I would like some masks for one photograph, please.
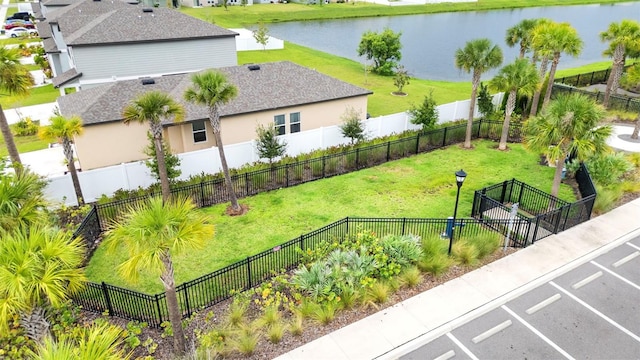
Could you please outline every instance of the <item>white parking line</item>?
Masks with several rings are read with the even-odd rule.
[[[527,309],[526,312],[529,315],[531,315],[543,308],[547,306],[560,299],[561,298],[561,294],[556,294]]]
[[[594,261],[589,262],[598,267],[628,284],[637,289],[640,290],[640,285],[636,284],[633,282],[618,274],[613,271],[610,270],[604,266]]]
[[[574,283],[571,287],[575,290],[576,290],[585,285],[602,276],[603,275],[602,271],[599,271],[578,282]]]
[[[502,305],[501,308],[503,309],[525,326],[536,335],[552,347],[566,358],[568,359],[575,360],[572,356],[563,349],[548,338],[533,326],[519,316],[505,305]]]
[[[622,265],[640,255],[640,251],[637,251],[621,259],[614,263],[613,262],[613,267],[618,267]]]
[[[629,242],[627,242],[626,245],[630,246],[638,250],[640,250],[640,247],[637,246]]]
[[[479,360],[479,359],[451,333],[447,333],[446,335],[461,349],[472,359],[475,360]]]
[[[631,337],[636,341],[640,342],[640,337],[624,327],[616,322],[585,302],[561,287],[552,281],[550,281],[549,284],[555,287],[589,310],[611,324]]]
[[[475,344],[479,343],[507,328],[512,325],[512,324],[511,320],[507,320],[473,338],[472,341]]]
[[[451,350],[433,359],[436,360],[447,360],[455,356],[455,354],[454,350]]]

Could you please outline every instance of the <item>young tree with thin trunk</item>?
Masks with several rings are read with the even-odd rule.
[[[481,80],[481,76],[485,71],[500,66],[503,60],[502,50],[496,45],[492,44],[489,39],[484,38],[474,40],[467,42],[464,48],[456,50],[455,57],[455,63],[456,67],[468,73],[472,73],[472,88],[467,126],[464,147],[471,148],[471,136],[478,88]]]
[[[278,137],[278,133],[273,124],[268,125],[270,126],[258,125],[256,129],[257,140],[256,141],[256,149],[260,158],[265,158],[269,159],[269,164],[273,166],[273,159],[277,157],[282,156],[286,153],[287,144],[285,140]]]
[[[220,118],[221,106],[226,104],[237,96],[237,88],[232,84],[228,82],[226,77],[222,72],[210,70],[191,75],[192,86],[187,89],[184,94],[184,98],[189,102],[208,107],[209,119],[219,153],[221,163],[227,189],[231,203],[231,208],[233,212],[240,213],[242,210],[238,202],[237,197],[231,179],[225,155],[221,132],[221,123]]]
[[[107,231],[104,243],[108,251],[113,251],[117,248],[124,247],[128,253],[128,257],[117,268],[119,274],[126,280],[136,282],[141,271],[150,272],[158,275],[165,289],[168,313],[173,332],[173,342],[175,355],[182,356],[186,350],[184,332],[182,326],[182,315],[177,297],[173,261],[174,256],[190,251],[196,251],[203,248],[205,241],[212,238],[214,231],[208,217],[197,211],[195,205],[188,199],[170,198],[167,202],[160,198],[154,197],[143,203],[139,203],[130,207],[129,211]]]
[[[21,64],[19,60],[21,58],[18,48],[8,48],[3,45],[0,49],[0,90],[6,92],[10,95],[17,95],[24,96],[28,94],[30,87],[35,83],[27,67]],[[22,163],[10,128],[1,105],[0,106],[0,130],[4,139],[13,166],[17,173],[22,170]]]
[[[523,58],[519,58],[512,63],[505,66],[498,73],[490,82],[490,87],[498,91],[508,93],[507,103],[505,110],[505,116],[499,146],[499,150],[506,150],[507,145],[508,133],[512,114],[515,108],[517,96],[522,95],[528,96],[533,94],[538,84],[538,75],[535,66],[528,60]]]
[[[623,19],[618,23],[614,22],[610,24],[607,30],[600,33],[600,37],[602,41],[609,42],[609,48],[605,51],[604,55],[610,55],[613,59],[612,65],[604,95],[603,104],[607,108],[609,105],[610,95],[616,92],[619,86],[624,67],[626,56],[626,52],[628,48],[637,48],[640,44],[640,24],[636,21],[628,19]]]
[[[73,138],[83,133],[82,121],[79,117],[75,116],[68,118],[59,115],[50,118],[50,125],[40,128],[38,136],[46,141],[56,141],[62,144],[63,150],[76,195],[77,200],[80,205],[84,204],[84,199],[81,188],[74,159],[74,153],[72,145]]]
[[[543,108],[547,106],[550,100],[556,71],[562,53],[575,57],[579,55],[582,51],[583,43],[576,30],[568,23],[544,22],[536,27],[533,32],[532,43],[534,48],[539,50],[543,54],[550,54],[551,62],[547,87],[543,101]]]
[[[524,145],[529,149],[545,155],[550,163],[556,165],[551,194],[557,198],[561,181],[562,169],[564,168],[566,159],[569,154],[574,154],[580,162],[596,154],[604,154],[610,150],[605,141],[612,133],[611,125],[600,125],[601,120],[605,117],[605,110],[593,100],[581,94],[561,94],[548,105],[539,116],[527,120],[523,129],[524,137]]]
[[[164,157],[163,138],[163,121],[181,122],[184,117],[184,108],[169,95],[160,91],[149,91],[139,96],[123,109],[123,120],[126,125],[132,122],[144,123],[148,122],[154,141],[156,150],[156,156],[158,167],[158,172],[160,179],[163,200],[167,201],[171,195],[170,190],[170,185],[167,173],[166,162]]]

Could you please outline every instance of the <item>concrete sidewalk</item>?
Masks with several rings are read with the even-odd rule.
[[[467,321],[534,288],[550,279],[579,265],[582,258],[604,252],[624,241],[640,234],[640,198],[603,215],[556,235],[551,236],[515,253],[395,305],[298,348],[277,358],[281,360],[306,359],[394,359],[402,355],[404,350],[427,342],[440,336]]]

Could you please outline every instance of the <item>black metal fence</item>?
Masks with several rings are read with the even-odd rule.
[[[450,227],[452,219],[386,218],[345,218],[235,263],[224,268],[179,285],[176,289],[183,317],[187,317],[195,312],[230,298],[237,291],[247,290],[274,276],[274,272],[295,268],[301,263],[301,251],[317,248],[322,242],[343,241],[347,236],[354,235],[363,230],[375,232],[378,236],[411,234],[426,238],[435,236],[442,237]],[[151,327],[159,327],[164,322],[169,320],[165,297],[165,293],[150,295],[105,284],[88,283],[86,288],[73,296],[74,302],[89,311],[100,313],[108,311],[110,315],[132,320],[145,321]],[[499,232],[505,235],[509,225],[507,220],[499,219],[478,220],[471,218],[457,219],[454,229],[456,240],[464,237]],[[529,227],[527,220],[516,220],[512,225],[512,234],[519,234]],[[509,245],[520,246],[521,242],[516,236]]]
[[[596,196],[595,187],[585,166],[581,164],[575,175],[581,197],[578,201],[570,203],[541,191],[515,179],[510,180],[475,191],[472,209],[472,217],[480,219],[509,219],[512,205],[518,203],[518,211],[515,215],[517,219],[526,220],[529,224],[527,229],[521,229],[522,233],[516,234],[516,242],[521,246],[525,246],[550,235],[558,233],[590,219]]]
[[[565,77],[559,78],[554,78],[554,84],[562,84],[569,85],[575,87],[585,87],[596,84],[606,83],[608,79],[611,69],[597,71]]]
[[[638,99],[618,94],[610,94],[608,109],[632,112],[640,112],[640,100]],[[601,103],[604,101],[604,92],[592,91],[577,88],[572,86],[557,83],[553,85],[553,92],[554,96],[563,93],[577,93],[582,94],[595,100],[596,102]]]

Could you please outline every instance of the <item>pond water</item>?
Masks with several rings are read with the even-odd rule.
[[[547,18],[560,22],[569,22],[578,32],[584,43],[583,51],[577,59],[563,54],[558,68],[570,68],[608,59],[601,54],[608,46],[600,40],[599,33],[607,29],[610,23],[626,19],[640,21],[640,1],[605,5],[587,5],[546,7],[503,10],[462,12],[323,21],[313,21],[269,24],[269,34],[274,37],[364,63],[366,58],[357,56],[357,48],[362,35],[366,31],[382,31],[386,26],[397,32],[401,32],[402,58],[400,62],[414,77],[426,79],[452,81],[469,81],[470,75],[461,72],[454,66],[454,55],[456,50],[464,46],[467,41],[485,37],[490,39],[502,48],[504,55],[504,64],[509,63],[518,56],[519,47],[509,48],[504,41],[506,30],[524,19],[539,18]],[[498,70],[493,70],[484,75],[483,79],[491,78]]]

